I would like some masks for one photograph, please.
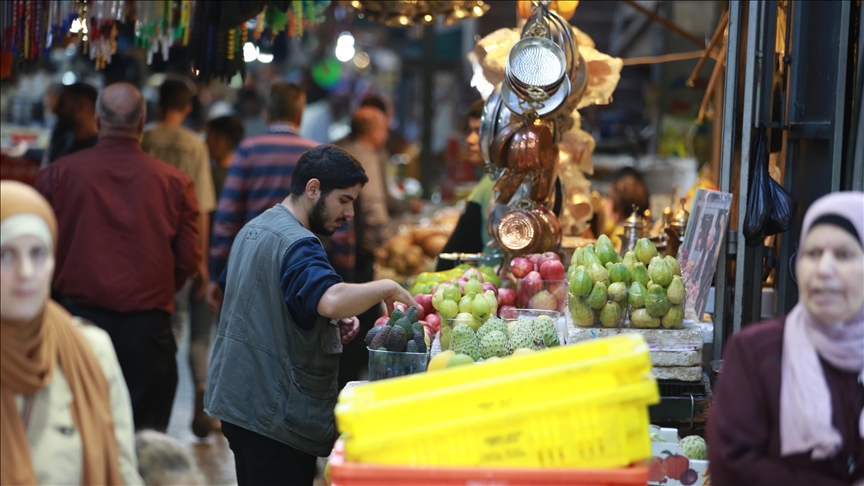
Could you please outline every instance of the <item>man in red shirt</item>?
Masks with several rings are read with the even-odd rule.
[[[197,272],[201,257],[198,229],[198,207],[192,179],[181,171],[145,153],[140,146],[146,115],[145,101],[140,91],[131,84],[118,83],[107,86],[98,98],[96,112],[100,140],[96,146],[59,159],[39,174],[35,186],[51,204],[57,216],[59,237],[53,289],[56,299],[74,315],[88,319],[108,332],[111,337],[130,392],[136,429],[150,428],[164,432],[167,428],[177,384],[176,347],[170,323],[176,289]]]

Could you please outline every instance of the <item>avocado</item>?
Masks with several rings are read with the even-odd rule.
[[[418,322],[419,318],[419,313],[417,309],[413,306],[407,308],[404,314],[404,317],[407,317],[411,323],[413,323]]]
[[[400,319],[404,316],[403,312],[398,309],[394,309],[390,316],[390,317],[387,323],[388,326],[392,326]]]
[[[372,342],[376,334],[381,331],[384,327],[385,326],[373,326],[367,333],[365,337],[365,341],[367,345],[371,347]]]
[[[417,352],[424,353],[428,350],[427,349],[424,337],[425,337],[425,331],[421,330],[419,331],[415,330],[412,337],[411,341],[415,342],[416,346],[418,350]]]
[[[404,352],[407,341],[407,335],[403,327],[397,326],[393,326],[387,336],[386,345],[387,350],[393,352]]]
[[[405,333],[406,337],[413,335],[413,329],[412,324],[407,316],[404,316],[397,321],[396,321],[393,327],[401,327]]]
[[[419,322],[414,322],[413,324],[412,322],[412,327],[413,331],[418,331],[422,333],[424,332],[423,327],[423,325]]]
[[[370,346],[373,349],[378,350],[386,345],[388,335],[393,328],[389,327],[377,326],[381,327],[381,331],[377,332],[371,341]]]

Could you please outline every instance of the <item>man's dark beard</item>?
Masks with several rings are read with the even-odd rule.
[[[314,233],[324,236],[332,236],[335,232],[335,228],[331,230],[326,227],[325,223],[330,220],[330,216],[325,207],[325,197],[322,195],[313,207],[309,218],[310,230]],[[339,218],[337,221],[342,222],[347,221],[343,218]]]

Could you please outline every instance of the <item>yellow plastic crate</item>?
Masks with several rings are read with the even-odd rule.
[[[650,374],[651,365],[647,346],[640,335],[622,335],[477,366],[468,366],[363,385],[341,395],[335,412],[340,432],[347,432],[346,457],[349,461],[379,464],[477,466],[618,467],[650,457],[647,405],[660,401],[656,383]]]
[[[581,393],[523,407],[499,410],[479,417],[460,418],[458,403],[445,410],[432,410],[424,417],[424,410],[413,410],[413,419],[425,424],[408,434],[401,430],[400,425],[411,419],[409,411],[381,425],[381,433],[368,437],[349,436],[345,443],[346,461],[373,464],[451,466],[564,467],[617,468],[646,459],[650,456],[648,405],[660,400],[655,380],[646,379],[642,382],[623,386],[616,389]]]
[[[640,352],[650,361],[648,345],[640,334],[620,334],[610,338],[592,340],[572,345],[551,348],[537,353],[521,356],[517,358],[512,357],[493,363],[485,363],[481,366],[465,366],[437,371],[432,373],[414,375],[380,381],[346,389],[339,396],[339,403],[355,403],[374,402],[379,404],[384,400],[419,394],[462,384],[473,384],[481,381],[533,370],[540,369],[555,365],[606,357],[619,357],[627,353]]]
[[[521,372],[503,373],[491,378],[429,389],[421,393],[406,394],[386,400],[368,401],[340,401],[336,408],[337,423],[341,432],[358,437],[364,437],[377,434],[381,423],[389,423],[393,417],[402,415],[405,410],[447,410],[458,407],[460,417],[466,418],[485,415],[493,411],[525,407],[588,391],[596,392],[604,390],[614,391],[624,385],[640,382],[650,378],[651,364],[648,352],[632,350],[615,356],[604,356],[567,362]],[[410,433],[423,424],[410,422],[403,425],[402,432]],[[463,368],[481,368],[488,365],[483,365]],[[489,363],[490,368],[500,363]]]

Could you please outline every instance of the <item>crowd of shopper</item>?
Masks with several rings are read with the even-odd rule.
[[[83,484],[132,484],[201,483],[189,457],[163,433],[167,430],[178,382],[176,343],[185,322],[189,323],[191,369],[196,390],[192,431],[201,438],[220,427],[235,454],[239,483],[312,484],[316,456],[327,454],[335,439],[334,411],[340,354],[359,332],[358,316],[382,302],[415,304],[409,293],[392,280],[373,281],[370,260],[362,284],[354,277],[345,283],[332,267],[321,241],[355,216],[354,206],[364,207],[360,193],[372,172],[377,188],[384,183],[378,158],[357,159],[381,150],[387,139],[387,120],[376,108],[362,108],[356,115],[352,136],[344,142],[355,154],[332,145],[320,145],[297,134],[305,105],[305,92],[291,83],[274,83],[268,100],[266,133],[244,139],[244,120],[230,114],[207,121],[205,138],[183,126],[192,109],[194,86],[186,80],[171,77],[159,89],[159,121],[145,130],[147,103],[137,87],[123,82],[109,85],[100,93],[84,83],[63,88],[54,107],[60,121],[34,188],[18,183],[2,182],[2,427],[2,484],[59,484],[77,476]],[[386,202],[376,208],[379,191],[367,191],[368,205],[384,212],[362,219],[361,227],[387,235]],[[211,366],[208,362],[212,329],[219,320]],[[250,406],[250,397],[268,405]],[[267,348],[272,362],[260,359]],[[353,254],[353,235],[346,248]]]

